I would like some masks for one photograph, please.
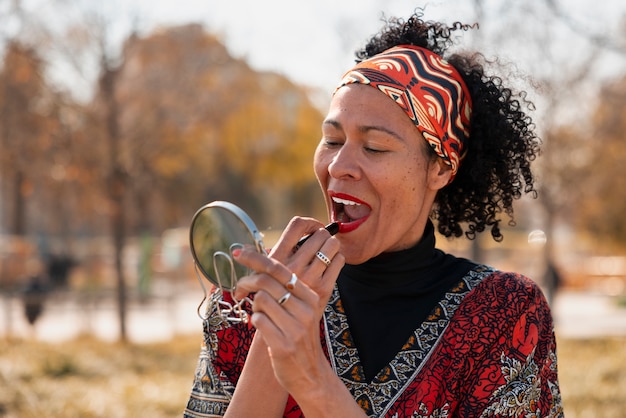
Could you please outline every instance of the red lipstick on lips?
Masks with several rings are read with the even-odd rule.
[[[333,208],[331,216],[333,221],[339,223],[339,233],[347,233],[355,230],[369,218],[369,214],[360,218],[352,220],[348,218],[346,221],[347,215],[344,213],[338,213],[336,203],[332,200]],[[363,201],[353,196],[343,193],[328,192],[331,198],[336,198],[357,203],[371,209],[369,205]]]

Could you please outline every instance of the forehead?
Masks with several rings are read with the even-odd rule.
[[[416,127],[399,105],[386,95],[374,87],[361,84],[351,84],[339,88],[332,98],[326,120],[345,127],[354,125],[359,126],[379,126],[394,132],[403,137],[421,135]]]
[[[351,84],[340,87],[333,96],[330,105],[330,109],[338,110],[337,107],[341,107],[343,111],[356,109],[361,110],[372,110],[376,113],[385,113],[391,110],[401,110],[397,104],[391,99],[377,89],[371,86],[362,84]]]

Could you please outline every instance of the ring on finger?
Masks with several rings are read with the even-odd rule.
[[[279,305],[283,305],[291,296],[291,292],[286,292],[283,296],[278,299],[277,302]]]
[[[297,274],[293,273],[289,281],[285,284],[285,288],[289,290],[293,290],[298,280]]]
[[[331,259],[326,256],[325,254],[320,251],[317,251],[316,256],[319,260],[323,262],[326,266],[329,266],[331,263]]]

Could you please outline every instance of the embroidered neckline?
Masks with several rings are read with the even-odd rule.
[[[352,338],[337,286],[334,289],[324,314],[324,326],[326,343],[328,348],[331,366],[367,414],[371,416],[383,416],[418,374],[440,340],[456,310],[466,295],[484,279],[495,271],[492,267],[478,266],[471,270],[454,286],[450,289],[434,308],[426,319],[410,336],[407,341],[391,362],[381,370],[371,382],[367,381],[361,365],[358,353]]]

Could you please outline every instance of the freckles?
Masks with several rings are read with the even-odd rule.
[[[400,209],[400,204],[399,204],[397,199],[394,198],[390,203],[390,208],[394,211]]]

